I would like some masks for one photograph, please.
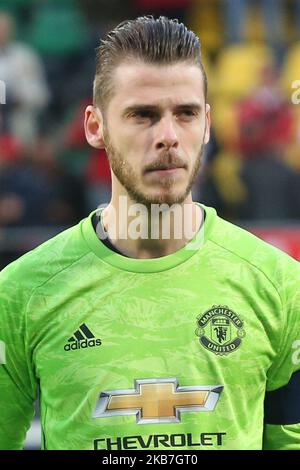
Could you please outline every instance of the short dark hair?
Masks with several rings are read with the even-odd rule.
[[[162,16],[156,19],[152,16],[143,16],[133,20],[124,21],[114,29],[101,41],[96,53],[96,73],[94,83],[94,103],[104,109],[113,92],[113,88],[112,71],[124,60],[130,58],[139,59],[147,63],[162,64],[170,64],[182,61],[188,61],[195,65],[199,66],[203,75],[205,100],[207,96],[207,78],[201,56],[201,46],[200,41],[197,35],[186,27],[183,23],[179,23],[177,19],[170,19]]]

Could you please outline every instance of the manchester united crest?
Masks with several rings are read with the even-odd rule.
[[[213,307],[197,317],[197,328],[195,332],[198,337],[199,335],[199,342],[208,350],[218,355],[226,355],[235,351],[241,344],[242,340],[245,336],[244,323],[237,314],[226,306],[220,306],[213,306]]]

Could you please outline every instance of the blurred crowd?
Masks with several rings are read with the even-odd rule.
[[[91,102],[95,49],[105,33],[121,21],[142,14],[166,15],[183,21],[199,35],[203,45],[203,58],[209,79],[209,101],[212,107],[213,128],[202,171],[194,190],[195,197],[206,204],[216,207],[220,215],[232,220],[300,220],[300,104],[292,103],[293,83],[300,79],[300,0],[127,0],[0,0],[0,82],[0,107],[0,228],[36,226],[68,226],[77,222],[96,206],[110,199],[110,172],[105,152],[92,149],[86,143],[83,130],[83,112],[86,105]]]

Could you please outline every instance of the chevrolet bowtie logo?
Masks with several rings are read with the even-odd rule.
[[[135,380],[135,389],[107,391],[101,392],[93,417],[98,418],[103,418],[115,416],[136,415],[137,424],[144,424],[180,422],[181,412],[194,412],[213,411],[218,401],[220,394],[224,387],[219,385],[211,386],[197,386],[179,387],[177,378],[168,378],[164,379],[153,379]]]

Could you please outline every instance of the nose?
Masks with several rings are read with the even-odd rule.
[[[157,150],[161,149],[178,148],[178,138],[173,120],[171,117],[163,117],[157,125],[157,134],[155,146]]]

